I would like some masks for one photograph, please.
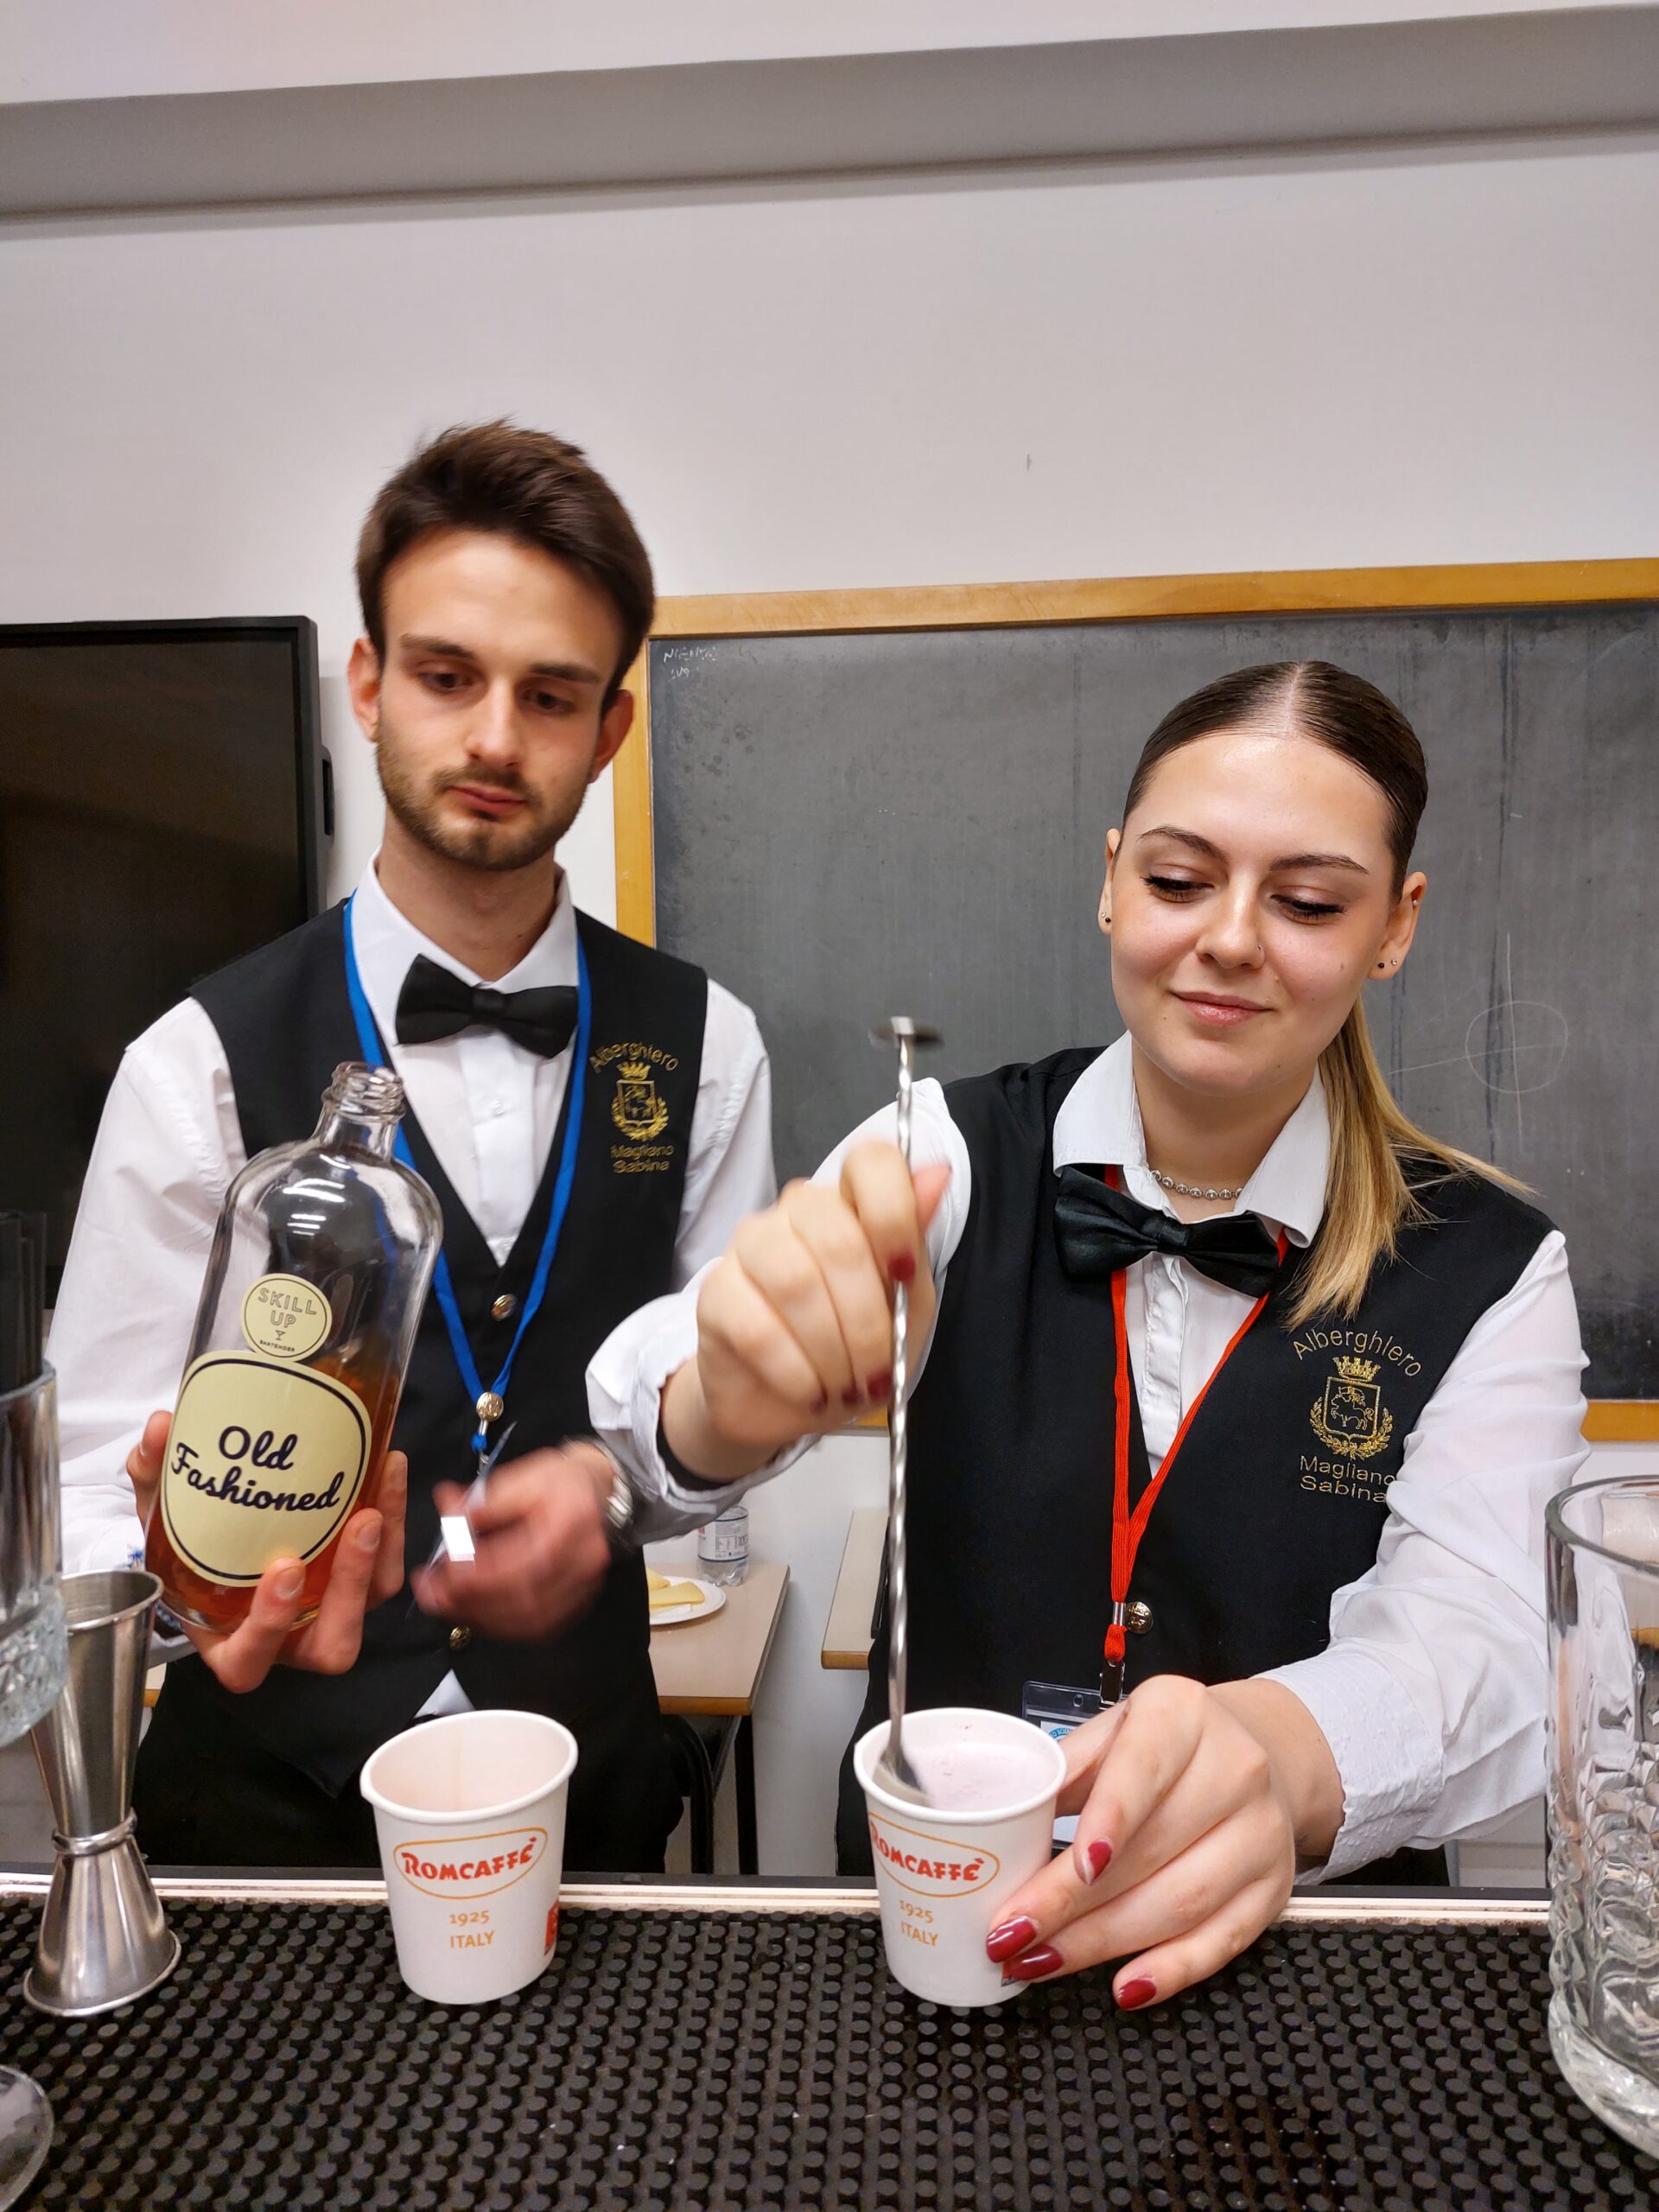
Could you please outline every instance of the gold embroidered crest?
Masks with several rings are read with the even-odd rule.
[[[1382,1407],[1378,1382],[1379,1363],[1356,1357],[1338,1355],[1335,1360],[1336,1374],[1327,1380],[1321,1398],[1314,1402],[1310,1417],[1313,1431],[1332,1452],[1357,1460],[1371,1459],[1386,1447],[1393,1433],[1394,1417]]]
[[[668,1122],[669,1109],[658,1093],[648,1063],[643,1060],[622,1060],[618,1065],[618,1079],[612,1105],[612,1117],[616,1127],[629,1139],[644,1145],[659,1135]]]

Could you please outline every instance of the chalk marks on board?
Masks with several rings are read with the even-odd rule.
[[[1465,1033],[1465,1052],[1471,1071],[1486,1090],[1486,1116],[1491,1157],[1496,1157],[1497,1143],[1497,1107],[1499,1097],[1514,1098],[1516,1142],[1525,1143],[1523,1096],[1545,1088],[1557,1077],[1565,1064],[1569,1032],[1561,1011],[1545,1001],[1516,999],[1514,993],[1512,939],[1506,930],[1503,939],[1503,981],[1502,991]],[[1478,1057],[1473,1048],[1477,1030],[1483,1032],[1483,1043]],[[1493,959],[1493,982],[1496,986],[1497,957]]]
[[[1570,1041],[1570,1027],[1561,1010],[1542,1001],[1521,1000],[1484,1009],[1469,1023],[1463,1055],[1478,1081],[1492,1092],[1518,1096],[1528,1092],[1545,1089],[1556,1081],[1564,1069]],[[1478,1037],[1490,1037],[1494,1019],[1501,1019],[1503,1036],[1497,1045],[1478,1043]]]
[[[1465,1065],[1485,1089],[1498,1095],[1519,1096],[1550,1086],[1563,1072],[1570,1043],[1570,1027],[1561,1011],[1542,1001],[1505,1001],[1484,1007],[1468,1021],[1462,1050],[1443,1058],[1409,1063],[1395,1071],[1400,1077]],[[1495,1024],[1502,1026],[1499,1041],[1490,1042]]]
[[[1426,1060],[1414,1061],[1395,1069],[1395,1077],[1465,1067],[1484,1094],[1489,1157],[1497,1157],[1498,1135],[1497,1116],[1501,1100],[1514,1099],[1515,1139],[1525,1141],[1523,1097],[1554,1085],[1564,1074],[1571,1044],[1571,1027],[1563,1010],[1546,1000],[1514,995],[1511,943],[1507,932],[1503,944],[1503,987],[1468,1020],[1459,1051]]]

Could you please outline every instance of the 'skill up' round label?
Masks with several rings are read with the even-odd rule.
[[[260,1278],[249,1291],[243,1303],[241,1319],[244,1337],[252,1350],[279,1358],[301,1360],[321,1346],[333,1325],[330,1304],[316,1287],[291,1274],[274,1273]]]
[[[313,1370],[256,1353],[210,1352],[194,1363],[184,1378],[168,1440],[159,1499],[165,1531],[177,1554],[205,1578],[224,1586],[251,1586],[272,1560],[286,1554],[309,1562],[337,1535],[361,1491],[371,1446],[372,1427],[363,1404],[346,1386]]]

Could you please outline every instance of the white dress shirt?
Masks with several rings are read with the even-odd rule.
[[[1542,1790],[1545,1685],[1543,1506],[1584,1465],[1581,1342],[1561,1235],[1550,1232],[1511,1289],[1472,1328],[1406,1441],[1374,1567],[1332,1595],[1327,1649],[1272,1673],[1306,1705],[1329,1743],[1344,1787],[1344,1823],[1321,1877],[1357,1867],[1405,1846],[1426,1847],[1489,1831]],[[1129,1267],[1125,1288],[1130,1354],[1151,1469],[1156,1471],[1185,1414],[1252,1303],[1180,1261],[1159,1254]],[[661,1384],[696,1351],[696,1285],[642,1309],[608,1338],[589,1368],[589,1406],[598,1433],[640,1483],[670,1501],[680,1496],[655,1450]],[[1131,1196],[1173,1214],[1147,1167],[1128,1039],[1123,1038],[1085,1068],[1056,1116],[1052,1163],[1116,1166]],[[1330,1140],[1324,1091],[1317,1078],[1234,1205],[1306,1247],[1322,1219]],[[952,1178],[927,1235],[934,1279],[941,1287],[967,1217],[972,1185],[969,1154],[937,1082],[925,1080],[914,1090],[913,1161],[949,1163]],[[866,1122],[825,1161],[816,1179],[836,1181],[846,1149],[871,1136],[893,1137],[893,1108]],[[797,1455],[789,1452],[748,1480],[765,1480]]]
[[[83,1190],[50,1337],[50,1358],[58,1371],[65,1556],[70,1573],[124,1566],[143,1544],[124,1461],[150,1411],[173,1405],[220,1204],[245,1156],[229,1070],[217,1032],[200,1002],[187,998],[144,1033],[125,1052],[108,1096]],[[425,937],[385,896],[372,862],[359,886],[353,913],[355,946],[364,990],[413,1114],[499,1263],[508,1256],[540,1183],[562,1108],[575,1045],[548,1060],[494,1030],[469,1029],[450,1039],[407,1046],[396,1042],[396,1006],[409,966],[421,954],[475,983],[482,982]],[[725,1249],[741,1219],[773,1199],[769,1064],[753,1013],[711,979],[672,1274],[681,1284]],[[541,938],[495,988],[509,991],[577,982],[575,911],[563,877],[555,912]],[[707,1497],[679,1502],[655,1489],[640,1500],[636,1525],[642,1540],[674,1534],[711,1517]],[[425,1710],[455,1709],[451,1676]]]

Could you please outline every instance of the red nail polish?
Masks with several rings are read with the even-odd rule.
[[[906,1252],[896,1255],[890,1261],[888,1272],[891,1280],[896,1283],[908,1284],[913,1280],[915,1273],[915,1258],[912,1253]]]
[[[849,1408],[856,1407],[861,1402],[861,1393],[855,1385],[848,1388],[842,1392],[841,1397],[843,1406]]]
[[[827,1409],[829,1401],[827,1392],[820,1391],[814,1402],[811,1410],[816,1414],[820,1414]]]
[[[1111,1844],[1103,1840],[1096,1840],[1088,1845],[1085,1853],[1088,1868],[1088,1880],[1091,1883],[1098,1878],[1110,1862],[1113,1854]]]
[[[1021,1916],[995,1927],[988,1936],[986,1947],[988,1957],[994,1961],[1000,1961],[1023,1949],[1036,1934],[1035,1923],[1028,1917]]]
[[[1058,1969],[1062,1963],[1061,1955],[1052,1945],[1041,1945],[1012,1960],[1004,1967],[1003,1977],[1005,1980],[1030,1981],[1045,1977]]]
[[[867,1387],[868,1395],[872,1401],[878,1402],[885,1402],[890,1395],[893,1378],[890,1371],[884,1371],[868,1377]]]
[[[1157,1995],[1155,1986],[1150,1979],[1143,1976],[1135,1978],[1124,1985],[1116,1993],[1116,2003],[1121,2009],[1134,2009],[1145,2005]]]

